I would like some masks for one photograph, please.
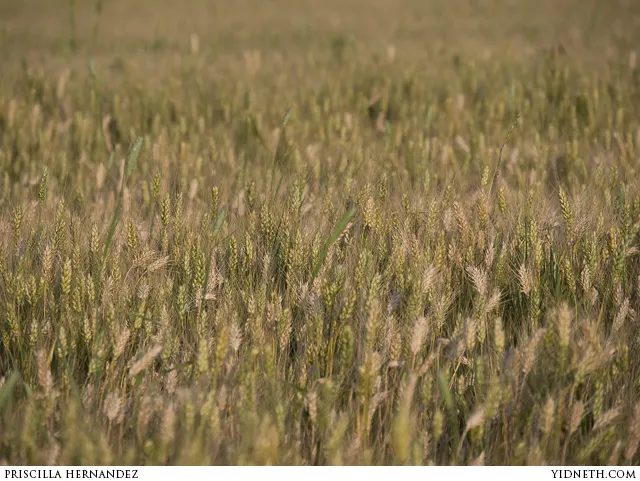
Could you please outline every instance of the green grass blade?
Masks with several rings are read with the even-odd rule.
[[[220,230],[225,219],[227,214],[227,208],[223,207],[217,215],[214,223],[213,230],[213,235],[217,234]]]
[[[13,392],[18,382],[21,378],[19,374],[15,372],[13,372],[0,389],[0,413],[4,408],[4,407],[10,399]]]
[[[104,249],[103,254],[103,263],[106,259],[106,257],[114,237],[115,232],[121,209],[121,204],[120,199],[118,199],[114,213],[108,231]]]
[[[109,228],[103,254],[103,262],[105,262],[108,251],[112,243],[115,232],[121,211],[122,198],[127,179],[133,171],[135,167],[142,148],[143,141],[142,137],[138,137],[131,148],[128,156],[125,174],[119,194],[115,210]]]
[[[292,109],[290,106],[285,113],[282,120],[281,125],[283,128],[286,127],[287,124],[290,119],[292,111]]]
[[[311,280],[315,279],[321,268],[324,262],[328,252],[328,250],[336,241],[345,230],[350,222],[355,216],[357,211],[355,205],[346,212],[334,228],[321,251],[317,262],[314,267]]]
[[[200,307],[196,317],[199,321],[202,314],[202,307],[204,304],[205,298],[208,288],[210,277],[211,264],[213,255],[213,247],[212,245],[207,256],[206,266],[207,266],[202,290],[202,294]],[[221,229],[227,214],[227,208],[223,207],[217,215],[213,227],[212,232],[214,237],[218,234]]]

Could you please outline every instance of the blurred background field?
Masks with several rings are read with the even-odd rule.
[[[346,55],[363,59],[376,55],[384,56],[388,45],[395,46],[398,60],[427,69],[440,59],[458,54],[469,60],[494,56],[525,60],[545,48],[561,42],[573,56],[602,62],[636,47],[634,32],[640,30],[637,4],[631,0],[587,1],[572,0],[527,2],[519,0],[492,0],[482,1],[454,0],[445,2],[405,0],[392,2],[381,0],[324,1],[240,0],[233,2],[194,0],[179,5],[168,0],[127,2],[122,0],[70,1],[5,0],[0,7],[4,70],[25,58],[35,65],[60,67],[92,57],[104,68],[114,62],[131,64],[140,75],[155,76],[185,62],[196,62],[199,67],[215,71],[234,61],[242,63],[242,54],[247,50],[260,49],[267,67],[280,56],[286,65],[313,57],[321,59],[332,55],[332,44],[342,41],[348,44]],[[198,34],[200,47],[198,58],[189,58],[191,34]]]
[[[640,464],[640,261],[640,184],[637,171],[640,158],[640,3],[632,1],[414,0],[80,1],[2,0],[0,14],[0,464]]]

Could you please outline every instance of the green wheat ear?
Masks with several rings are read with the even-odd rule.
[[[143,137],[138,137],[134,142],[129,154],[128,157],[126,169],[126,173],[127,179],[131,175],[136,166],[139,155],[140,155],[143,143]]]

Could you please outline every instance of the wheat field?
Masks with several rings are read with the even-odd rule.
[[[4,0],[0,6],[0,168],[0,464],[77,465],[125,464],[458,465],[640,465],[640,66],[640,8],[632,1],[418,0],[330,0],[140,1]]]

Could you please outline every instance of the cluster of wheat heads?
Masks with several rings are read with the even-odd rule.
[[[640,460],[640,356],[638,234],[640,203],[637,177],[640,154],[640,76],[627,63],[594,72],[552,57],[515,67],[494,60],[481,65],[461,64],[434,81],[413,70],[366,64],[345,65],[338,77],[324,72],[308,82],[283,82],[272,74],[248,82],[221,80],[213,88],[206,78],[184,71],[156,90],[125,82],[117,88],[95,78],[54,77],[28,68],[2,89],[0,102],[0,462],[24,464],[212,464],[638,464]]]

